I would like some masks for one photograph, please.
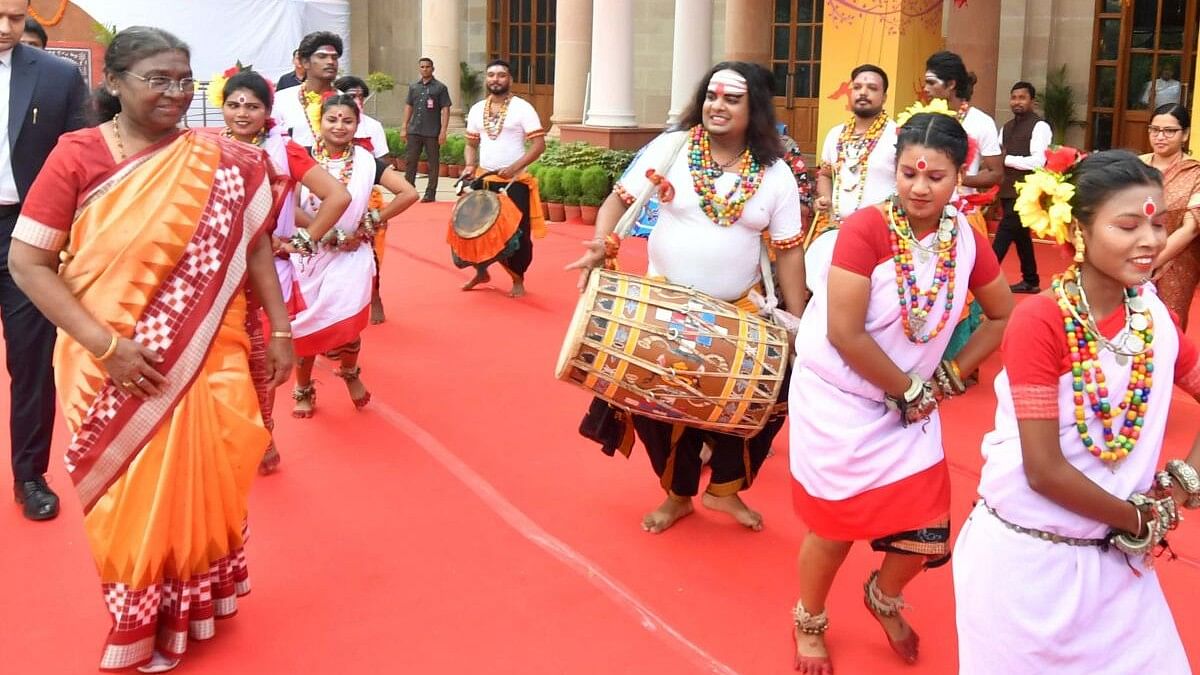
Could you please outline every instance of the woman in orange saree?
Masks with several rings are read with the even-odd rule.
[[[1155,281],[1159,296],[1178,317],[1182,328],[1186,331],[1190,307],[1200,278],[1200,242],[1196,239],[1200,228],[1200,161],[1185,154],[1190,134],[1190,111],[1180,104],[1172,103],[1158,107],[1148,127],[1153,152],[1142,156],[1142,160],[1163,172],[1164,190],[1166,205],[1164,217],[1169,236],[1166,246],[1156,261]]]
[[[55,356],[57,392],[72,436],[65,460],[84,509],[84,524],[113,624],[99,666],[106,671],[138,666],[143,672],[162,672],[178,665],[189,640],[213,637],[216,618],[232,616],[250,587],[243,550],[248,489],[268,441],[249,370],[245,288],[248,283],[268,313],[274,331],[266,359],[276,386],[288,376],[293,360],[287,316],[265,231],[275,214],[274,175],[269,159],[258,149],[231,140],[175,128],[195,89],[186,44],[158,29],[135,27],[119,32],[106,53],[105,103],[118,112],[110,122],[63,136],[30,191],[14,234],[10,262],[15,280],[60,331]]]

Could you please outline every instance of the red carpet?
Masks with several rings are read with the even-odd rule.
[[[465,294],[457,289],[470,275],[452,267],[443,237],[449,204],[417,204],[390,229],[384,279],[389,322],[369,329],[364,338],[363,375],[375,398],[366,411],[355,413],[340,381],[321,365],[317,416],[305,422],[291,419],[289,392],[281,391],[277,440],[284,458],[281,473],[259,480],[252,495],[249,555],[254,592],[240,602],[240,617],[219,624],[215,640],[192,645],[179,673],[479,672],[484,673],[783,673],[791,669],[790,608],[795,593],[795,556],[804,528],[791,510],[784,434],[747,499],[766,519],[766,530],[756,535],[702,509],[660,537],[640,532],[640,517],[663,496],[640,448],[631,461],[607,458],[575,432],[589,397],[551,376],[574,299],[575,275],[561,272],[591,229],[561,224],[539,242],[525,300],[510,300],[506,275],[497,269],[494,286]],[[0,578],[5,579],[0,615],[0,672],[93,673],[108,624],[80,521],[79,506],[60,460],[66,437],[56,438],[50,478],[64,498],[63,515],[51,523],[27,523],[13,505],[0,510]],[[920,576],[909,591],[910,619],[923,637],[920,667],[900,665],[861,603],[861,584],[878,557],[861,544],[851,556],[832,592],[830,644],[839,673],[954,673],[956,660],[950,572],[947,567]],[[978,387],[944,409],[957,523],[970,506],[978,474],[980,437],[991,425],[993,402],[990,387]],[[1200,578],[1200,532],[1191,518],[1172,541],[1180,559],[1160,567],[1181,630],[1200,668],[1200,615],[1190,610]],[[1177,394],[1169,441],[1171,455],[1183,454],[1197,429],[1196,404]],[[629,242],[622,260],[632,270],[644,263],[644,241]],[[1042,246],[1043,272],[1063,265],[1056,252]],[[998,369],[994,357],[982,373],[988,381]],[[1005,266],[1016,277],[1015,251]]]

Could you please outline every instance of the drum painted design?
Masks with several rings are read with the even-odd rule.
[[[595,395],[631,412],[660,420],[742,436],[752,436],[766,424],[779,397],[789,351],[786,331],[752,314],[690,288],[619,272],[600,271],[593,273],[567,333],[555,373],[559,379],[582,386]]]

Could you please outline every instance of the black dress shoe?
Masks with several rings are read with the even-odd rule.
[[[434,202],[435,198],[427,195],[427,196],[422,197],[420,201],[423,203]]]
[[[21,481],[14,483],[14,494],[16,502],[24,506],[23,511],[26,518],[35,521],[49,520],[55,518],[59,511],[59,498],[48,486],[43,476],[33,480]]]
[[[1010,286],[1010,291],[1014,293],[1029,294],[1036,294],[1041,292],[1040,286],[1023,281],[1021,282]]]

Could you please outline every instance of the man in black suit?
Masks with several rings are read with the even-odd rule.
[[[61,134],[86,126],[87,89],[77,68],[66,60],[18,43],[24,31],[28,0],[0,0],[0,317],[3,323],[7,365],[11,382],[10,429],[15,499],[24,506],[24,515],[31,520],[48,520],[58,515],[59,499],[44,481],[54,423],[55,394],[51,361],[56,331],[12,280],[7,264],[12,232],[24,197]]]

